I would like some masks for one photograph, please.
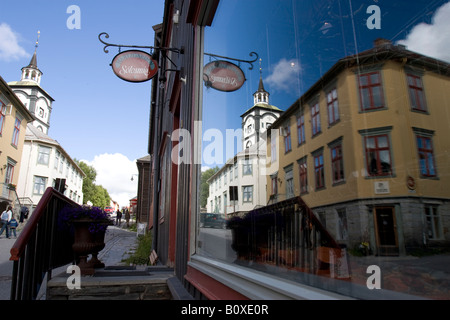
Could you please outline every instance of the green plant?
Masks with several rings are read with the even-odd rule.
[[[136,249],[134,253],[133,253],[127,258],[123,260],[121,260],[127,264],[138,265],[148,265],[149,261],[149,257],[151,252],[152,244],[152,232],[148,232],[144,235],[139,237],[138,240],[138,244]]]

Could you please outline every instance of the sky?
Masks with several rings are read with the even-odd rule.
[[[93,1],[37,0],[25,0],[21,1],[2,1],[0,9],[0,75],[8,82],[21,80],[21,67],[27,66],[34,52],[38,33],[40,31],[39,44],[37,51],[37,61],[39,69],[43,72],[41,87],[54,98],[49,136],[58,141],[73,159],[82,160],[97,170],[97,183],[106,188],[113,199],[123,206],[128,205],[128,200],[137,195],[137,169],[135,160],[147,155],[151,81],[140,83],[131,83],[121,80],[113,72],[110,64],[119,49],[111,46],[107,55],[103,50],[103,46],[98,39],[98,35],[103,32],[109,33],[109,43],[152,46],[154,37],[153,26],[162,22],[164,1],[137,1],[117,2],[98,0]],[[76,20],[71,5],[78,5],[80,19]]]
[[[162,22],[164,0],[130,0],[126,2],[73,0],[24,0],[19,1],[3,1],[0,11],[0,74],[7,82],[20,80],[21,68],[28,64],[34,51],[38,30],[40,34],[37,56],[38,67],[43,73],[41,85],[54,99],[49,135],[60,143],[72,158],[85,161],[97,170],[97,183],[105,187],[113,198],[123,207],[137,193],[137,179],[129,180],[137,171],[135,160],[147,155],[151,81],[140,83],[128,83],[115,76],[109,65],[119,49],[110,47],[107,55],[97,36],[103,32],[109,33],[108,42],[118,44],[153,45],[153,26]],[[372,48],[374,39],[382,37],[406,45],[408,49],[450,62],[450,2],[441,0],[389,1],[384,0],[225,0],[220,2],[213,25],[206,30],[205,52],[246,60],[252,60],[251,52],[256,52],[261,60],[251,64],[234,62],[244,71],[247,80],[242,88],[232,94],[204,88],[203,115],[203,131],[214,127],[222,131],[241,128],[241,115],[253,105],[253,94],[258,88],[259,77],[263,77],[265,88],[270,94],[270,103],[283,110],[287,109],[342,57]],[[372,15],[367,9],[374,4],[380,9],[380,29],[369,29],[367,22]],[[77,5],[80,15],[75,17],[71,5]],[[238,140],[234,151],[240,151],[242,146]],[[205,64],[214,59],[205,55]],[[216,164],[204,164],[205,169]],[[211,142],[203,141],[204,148]]]
[[[270,104],[283,110],[287,109],[341,58],[372,48],[374,39],[383,38],[390,40],[395,44],[404,44],[409,49],[450,63],[450,3],[446,1],[430,1],[342,0],[338,1],[322,0],[311,1],[305,0],[250,1],[228,0],[220,3],[212,27],[205,31],[205,52],[216,53],[229,57],[251,60],[250,52],[257,52],[261,62],[261,75],[265,88],[270,94]],[[259,61],[254,63],[252,71],[249,64],[236,62],[245,73],[247,81],[241,89],[232,93],[225,93],[209,89],[204,89],[203,124],[203,131],[213,128],[241,128],[241,115],[253,105],[253,94],[258,88],[260,73]],[[373,13],[367,9],[375,4],[380,10],[380,27],[371,29],[367,26]],[[222,162],[204,166],[204,168],[223,165],[225,157]],[[205,56],[205,64],[214,58]]]

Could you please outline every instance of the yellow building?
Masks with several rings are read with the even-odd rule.
[[[8,204],[15,204],[16,199],[15,186],[17,186],[24,142],[27,124],[35,120],[28,110],[14,93],[1,76],[0,78],[0,212],[3,212]],[[16,212],[19,208],[15,208]]]
[[[405,254],[410,248],[450,245],[450,64],[409,51],[403,46],[395,46],[386,40],[378,39],[373,49],[340,60],[275,122],[271,128],[267,142],[267,162],[269,166],[267,196],[272,202],[280,201],[300,195],[336,240],[351,249],[368,243],[373,253],[391,255]]]

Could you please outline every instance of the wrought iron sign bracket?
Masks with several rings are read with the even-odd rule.
[[[108,47],[118,47],[119,49],[119,54],[121,50],[121,48],[134,48],[149,49],[159,51],[171,51],[180,54],[184,54],[184,48],[173,48],[163,47],[145,46],[133,45],[113,44],[109,43],[105,41],[100,37],[105,36],[103,37],[107,39],[109,38],[109,34],[105,32],[101,32],[98,36],[99,41],[105,45],[103,49],[105,53],[109,53]]]
[[[257,61],[259,57],[259,56],[256,52],[252,52],[248,55],[251,57],[255,56],[257,57],[253,60],[245,60],[227,57],[209,53],[205,53],[203,54],[212,57],[230,60],[232,61],[236,61],[240,63],[246,63],[250,65],[249,70],[253,70],[253,63]]]

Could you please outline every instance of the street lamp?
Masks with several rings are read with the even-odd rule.
[[[131,181],[134,181],[134,178],[132,177],[137,176],[139,175],[137,174],[132,174],[131,179]]]

